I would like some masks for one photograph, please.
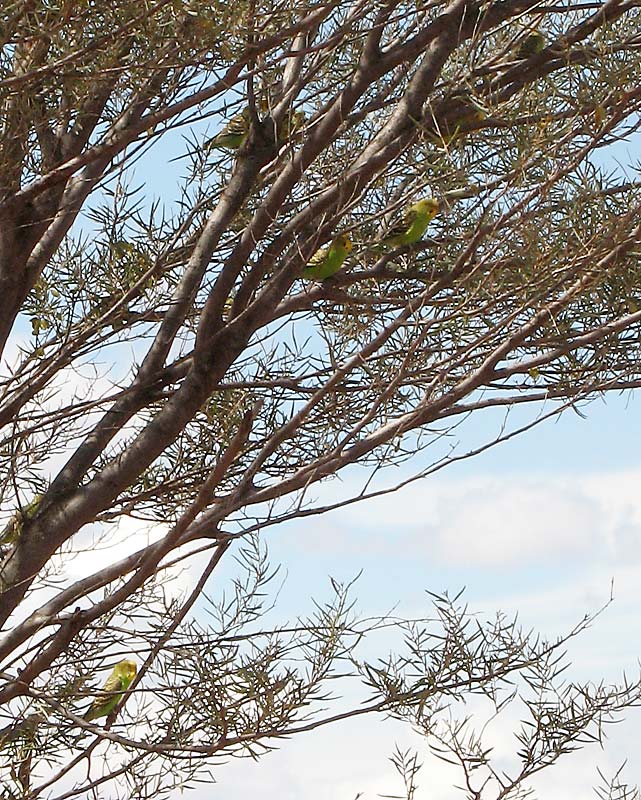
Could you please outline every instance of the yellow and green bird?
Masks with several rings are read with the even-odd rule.
[[[394,247],[414,244],[420,240],[432,219],[436,216],[440,208],[438,201],[433,198],[426,198],[415,203],[407,208],[401,219],[387,230],[380,243]]]
[[[91,721],[102,716],[108,716],[120,702],[123,694],[128,688],[136,675],[137,669],[136,663],[129,659],[124,659],[116,664],[111,674],[105,683],[102,689],[97,692],[93,702],[83,717],[87,721]]]
[[[457,89],[451,94],[447,100],[448,104],[453,108],[456,114],[456,121],[459,126],[464,127],[470,126],[483,121],[488,117],[489,110],[485,103],[478,97],[468,90],[464,89]]]
[[[245,108],[242,112],[231,118],[219,133],[207,141],[204,146],[205,150],[217,149],[220,148],[234,150],[239,149],[246,140],[249,130],[251,117],[250,116],[249,108]]]
[[[352,249],[352,243],[348,234],[343,233],[336,236],[332,241],[329,246],[318,250],[310,259],[305,267],[303,268],[302,277],[309,280],[323,280],[332,276],[340,269],[348,255]]]
[[[533,30],[523,37],[517,44],[514,50],[514,55],[516,59],[522,60],[527,59],[541,52],[545,46],[545,38],[541,32],[537,30]]]

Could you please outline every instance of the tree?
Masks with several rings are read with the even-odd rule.
[[[168,0],[96,4],[75,0],[14,0],[2,9],[0,186],[0,337],[7,364],[0,397],[2,501],[6,514],[0,571],[0,706],[6,722],[0,742],[13,755],[3,776],[5,797],[78,796],[126,783],[132,797],[167,792],[203,774],[221,755],[259,753],[273,738],[334,720],[316,709],[338,664],[360,673],[373,694],[367,709],[409,718],[459,761],[473,796],[515,796],[529,776],[601,729],[604,721],[639,700],[639,685],[557,688],[562,643],[531,640],[503,617],[475,628],[455,601],[436,597],[441,633],[406,621],[410,653],[376,667],[359,660],[351,648],[373,626],[354,620],[345,586],[312,618],[282,630],[252,632],[271,573],[259,538],[277,524],[324,511],[313,499],[314,485],[356,463],[376,472],[437,444],[464,415],[495,407],[531,406],[533,422],[607,392],[639,386],[640,184],[615,168],[616,143],[636,135],[640,102],[639,10],[634,1],[542,6],[530,0],[307,2]],[[531,690],[531,725],[523,730],[523,770],[502,786],[479,740],[455,728],[438,734],[432,721],[443,698],[481,691],[501,706],[505,689],[519,674]],[[80,709],[101,682],[97,674],[134,653],[139,674],[122,700],[119,733],[83,721]],[[83,548],[103,552],[111,530],[128,517],[163,534],[122,558],[95,559],[89,574],[74,575],[68,566]],[[429,196],[439,201],[439,213],[420,242],[398,249],[380,245],[404,207]],[[234,553],[246,569],[207,627],[194,612],[208,580]],[[342,269],[328,281],[301,282],[301,271],[314,252],[345,231],[354,245]],[[136,183],[181,150],[181,131],[190,160],[175,162],[185,175],[165,205]],[[205,146],[236,113],[248,115],[250,133],[235,152]],[[185,563],[199,564],[199,576],[180,601],[162,593],[165,577]],[[535,29],[546,43],[524,59],[522,42]],[[396,763],[411,785],[413,762],[400,753]],[[336,504],[367,499],[368,487]]]

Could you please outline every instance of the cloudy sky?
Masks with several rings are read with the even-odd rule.
[[[288,576],[279,598],[280,613],[293,616],[311,610],[309,599],[329,596],[328,575],[345,582],[363,570],[354,590],[363,615],[384,613],[396,604],[398,615],[427,616],[430,610],[426,591],[455,593],[463,587],[470,610],[489,619],[499,609],[549,638],[568,631],[585,616],[606,605],[613,586],[614,600],[588,630],[569,644],[569,656],[573,663],[567,677],[579,681],[619,680],[624,672],[634,676],[641,650],[639,619],[641,615],[641,466],[638,461],[641,397],[613,397],[586,407],[587,420],[572,412],[498,447],[390,495],[271,531],[268,540],[272,559],[283,564]],[[428,755],[425,744],[406,724],[375,719],[359,719],[282,742],[279,750],[256,763],[246,760],[229,763],[217,771],[218,785],[194,792],[194,798],[301,798],[320,800],[402,794],[402,785],[388,759],[395,747],[416,749],[423,764],[418,779],[417,800],[438,800],[464,794],[453,789],[462,776]],[[623,723],[610,727],[604,749],[596,745],[575,753],[541,775],[534,784],[539,797],[595,798],[593,787],[600,783],[597,767],[610,778],[628,757],[632,762],[622,773],[629,783],[639,781],[636,756],[641,744],[641,710],[632,711]],[[488,738],[500,765],[509,770],[517,745],[512,732],[518,727],[518,708],[488,727]],[[339,486],[328,482],[318,493],[325,501],[353,487],[359,475],[353,474]],[[477,420],[470,436],[492,434],[498,418]],[[484,722],[487,711],[476,704],[464,710]]]

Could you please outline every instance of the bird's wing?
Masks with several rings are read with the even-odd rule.
[[[85,719],[92,720],[102,715],[103,711],[113,705],[117,702],[116,693],[122,693],[125,687],[123,678],[116,673],[112,673],[107,680],[102,688],[97,691],[94,700],[84,716]]]
[[[412,209],[408,207],[403,213],[401,217],[394,223],[391,226],[385,233],[385,238],[402,235],[406,233],[408,229],[412,224],[417,213]]]
[[[307,263],[307,266],[311,267],[316,266],[322,263],[326,259],[328,252],[328,248],[322,248],[317,250],[315,254],[311,257]]]
[[[124,680],[122,676],[116,673],[112,673],[107,680],[104,685],[101,691],[102,693],[109,694],[118,692],[122,692],[124,689]]]
[[[413,224],[417,217],[418,213],[416,209],[412,207],[410,207],[405,210],[403,214],[402,221],[403,226],[407,229]]]

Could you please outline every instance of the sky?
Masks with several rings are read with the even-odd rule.
[[[608,605],[590,628],[569,644],[570,680],[617,681],[638,671],[641,567],[641,468],[638,457],[641,397],[613,396],[585,407],[586,419],[570,412],[496,448],[389,495],[272,530],[267,537],[272,561],[282,564],[287,576],[279,595],[279,612],[294,615],[311,609],[309,599],[329,596],[329,576],[346,583],[363,570],[353,591],[362,614],[384,614],[394,607],[399,616],[427,616],[431,612],[426,591],[455,593],[462,589],[471,611],[487,619],[500,610],[550,639],[569,631],[584,617]],[[452,790],[462,776],[428,754],[425,742],[406,724],[389,720],[362,718],[294,737],[256,763],[246,758],[225,765],[216,770],[217,785],[192,791],[193,800],[208,798],[235,800],[252,796],[322,800],[402,794],[402,784],[388,758],[396,748],[415,748],[423,765],[419,773],[416,800],[443,800],[463,793]],[[630,711],[625,721],[610,727],[604,749],[597,744],[568,756],[533,782],[539,797],[594,797],[594,786],[602,783],[597,768],[610,778],[630,759],[622,774],[631,784],[639,780],[636,758],[641,742],[641,711]],[[489,725],[489,740],[507,771],[514,762],[519,714],[518,709]],[[461,712],[485,721],[488,711],[473,703]],[[492,433],[497,420],[478,420],[475,433]],[[325,500],[336,496],[336,483],[327,482],[317,494]],[[358,481],[356,473],[343,481],[342,491]]]
[[[638,675],[641,564],[641,464],[639,460],[641,395],[629,393],[597,400],[581,407],[582,416],[569,410],[527,432],[393,493],[268,530],[264,536],[272,564],[282,566],[275,618],[280,622],[313,613],[314,605],[331,597],[330,577],[345,584],[358,576],[351,594],[362,617],[394,613],[400,617],[427,617],[433,612],[427,592],[457,594],[460,590],[471,612],[487,620],[500,611],[549,639],[569,631],[586,616],[606,607],[590,628],[569,643],[569,680],[618,682],[623,674]],[[402,794],[402,783],[389,759],[396,748],[415,750],[422,765],[415,800],[445,800],[464,793],[454,789],[462,780],[459,772],[430,755],[425,742],[407,723],[370,717],[347,721],[278,742],[277,750],[258,760],[235,759],[214,768],[215,783],[185,791],[185,800],[244,800],[250,795],[272,800],[304,797],[308,800],[366,799]],[[623,774],[632,783],[640,781],[635,757],[641,748],[641,708],[629,712],[623,722],[609,728],[604,748],[595,744],[565,758],[533,783],[539,797],[593,798],[600,773],[612,777],[628,758]],[[489,724],[485,734],[502,767],[509,771],[515,762],[518,707]],[[457,431],[459,452],[497,435],[505,420],[504,411],[476,413]],[[356,468],[314,488],[314,497],[324,504],[354,493],[368,475]],[[397,483],[429,465],[433,457],[425,452],[402,467],[389,468],[380,484]],[[121,548],[109,557],[121,556],[159,534],[129,521]],[[488,721],[488,709],[475,701],[455,711],[480,726]],[[78,577],[95,568],[95,552],[80,554],[73,565]],[[383,656],[397,643],[379,637],[366,655],[371,662]],[[222,575],[215,574],[206,591],[214,595],[228,587]],[[516,428],[529,417],[519,408],[507,421]],[[354,699],[344,690],[333,710],[338,711]],[[179,578],[176,591],[186,588],[187,574]]]

